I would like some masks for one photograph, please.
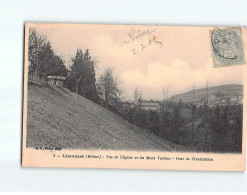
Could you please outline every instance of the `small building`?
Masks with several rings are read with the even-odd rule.
[[[213,94],[212,94],[209,96],[209,100],[213,100],[217,98],[217,96]]]
[[[231,97],[231,101],[234,101],[239,100],[239,96],[235,95],[234,97]]]
[[[195,106],[199,108],[201,106],[203,106],[203,103],[199,102],[194,103]]]
[[[133,108],[145,110],[150,110],[154,111],[161,112],[162,108],[161,110],[161,106],[159,102],[160,101],[150,100],[143,100],[142,96],[142,92],[140,90],[139,93],[136,87],[134,94],[134,101],[132,105],[131,104],[131,108]]]
[[[150,110],[160,112],[162,110],[160,105],[158,101],[152,100],[144,100],[140,101],[140,103],[141,109],[146,110]]]
[[[64,82],[66,79],[66,77],[60,76],[48,76],[47,78],[48,80],[48,84],[55,86],[59,86],[63,87],[64,86]]]

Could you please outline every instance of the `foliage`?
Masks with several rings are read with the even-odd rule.
[[[44,80],[47,76],[51,75],[60,76],[67,76],[68,72],[68,71],[65,66],[63,60],[57,55],[56,55],[51,46],[51,43],[47,40],[46,36],[39,34],[39,32],[34,28],[30,28],[29,31],[29,47],[28,54],[29,66],[28,68],[29,72],[29,76],[34,77],[37,79],[43,78]]]
[[[111,68],[107,68],[100,76],[100,77],[97,83],[97,88],[99,96],[103,99],[105,108],[106,107],[107,109],[109,106],[110,105],[118,109],[121,104],[120,105],[121,100],[120,97],[122,92],[119,86],[119,83],[118,78],[113,75],[113,71]]]
[[[150,110],[145,110],[137,105],[133,106],[130,102],[125,102],[121,101],[122,90],[120,88],[118,79],[114,74],[111,68],[104,69],[96,84],[95,68],[97,63],[92,58],[88,49],[83,52],[79,47],[75,55],[72,59],[72,64],[70,67],[69,75],[63,60],[54,51],[50,43],[45,36],[40,34],[35,28],[30,28],[29,32],[28,57],[29,64],[28,73],[30,77],[41,78],[46,78],[50,75],[59,76],[68,76],[66,82],[67,88],[76,93],[97,103],[102,103],[108,109],[118,114],[131,123],[148,130],[160,137],[171,141],[175,143],[195,150],[199,150],[209,152],[242,152],[242,129],[243,105],[230,105],[230,100],[226,101],[226,105],[217,105],[209,108],[208,101],[205,95],[203,100],[204,104],[198,107],[192,103],[184,103],[180,100],[179,102],[168,101],[162,102],[162,111],[159,112]],[[220,98],[223,94],[220,90],[213,95]]]
[[[95,62],[90,55],[89,50],[87,49],[84,54],[81,49],[77,49],[75,56],[75,57],[72,58],[72,64],[70,68],[70,75],[68,79],[68,88],[73,91],[74,91],[78,94],[91,100],[95,102],[98,102],[98,97],[96,88],[95,67],[96,63]]]

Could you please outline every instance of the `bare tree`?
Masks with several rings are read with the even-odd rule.
[[[113,71],[112,69],[108,67],[103,73],[104,74],[101,74],[97,84],[98,93],[100,97],[104,99],[104,103],[106,108],[108,108],[109,104],[113,105],[113,106],[117,104],[120,100],[120,96],[122,92],[119,87],[119,82],[117,78],[113,75]]]

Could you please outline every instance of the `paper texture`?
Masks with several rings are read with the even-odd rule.
[[[186,170],[241,171],[245,171],[246,161],[246,58],[247,29],[238,27],[147,26],[140,25],[66,24],[26,23],[25,28],[25,45],[23,119],[23,135],[22,166],[27,167],[61,167],[144,169]]]

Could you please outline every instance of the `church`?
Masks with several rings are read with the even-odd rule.
[[[133,107],[136,108],[142,109],[145,110],[150,110],[158,112],[161,112],[161,108],[162,109],[160,105],[159,101],[151,100],[143,100],[142,96],[142,92],[140,90],[139,93],[136,87],[134,94],[134,100]]]

